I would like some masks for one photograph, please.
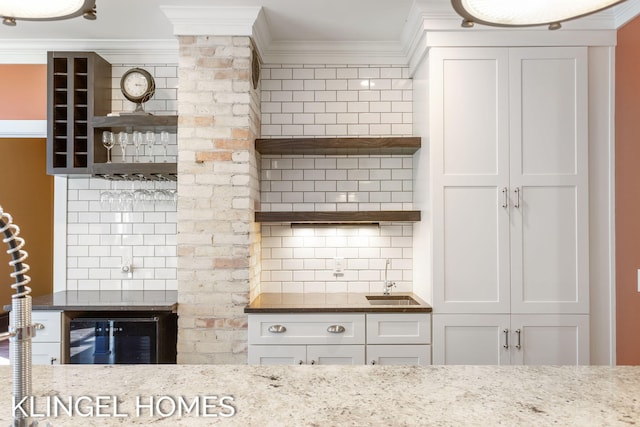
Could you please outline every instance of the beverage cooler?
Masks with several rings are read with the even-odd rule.
[[[93,318],[78,317],[71,320],[69,327],[69,363],[74,364],[143,364],[176,363],[176,317],[172,314],[164,314],[145,317],[115,317]]]

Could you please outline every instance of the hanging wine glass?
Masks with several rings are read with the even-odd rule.
[[[167,151],[169,140],[169,132],[167,131],[161,131],[160,136],[160,140],[163,147],[164,153],[164,162],[167,162]]]
[[[112,163],[111,161],[111,157],[110,152],[114,145],[114,137],[112,132],[108,131],[103,131],[102,136],[102,141],[103,145],[107,150],[107,163]]]
[[[122,153],[123,162],[126,162],[126,147],[128,144],[128,135],[126,132],[122,131],[118,133],[118,142],[121,149]]]
[[[156,136],[155,138],[155,133],[152,131],[147,131],[145,134],[145,139],[147,147],[148,145],[149,151],[149,162],[153,162],[153,146],[155,142]]]
[[[133,134],[133,142],[135,149],[135,162],[139,162],[139,149],[142,142],[142,133],[139,131],[134,131]]]

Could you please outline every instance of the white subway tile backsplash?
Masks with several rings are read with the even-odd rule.
[[[380,101],[380,92],[378,91],[374,91],[369,90],[365,91],[362,91],[358,92],[358,100],[361,102],[365,102],[370,101],[369,104],[373,104],[375,102]]]
[[[375,119],[366,115],[362,119],[337,115],[334,123],[333,116],[321,116],[313,119],[303,118],[294,119],[293,124],[316,125],[352,124],[369,125],[366,129],[361,126],[353,126],[347,129],[334,127],[326,128],[314,126],[284,128],[285,124],[274,121],[270,113],[299,112],[300,106],[284,107],[287,102],[304,102],[303,112],[312,114],[353,112],[358,113],[411,113],[412,80],[408,78],[408,71],[406,67],[389,66],[347,67],[327,65],[315,65],[299,68],[294,65],[286,65],[279,68],[265,68],[269,74],[263,74],[262,85],[262,110],[264,117],[262,125],[262,135],[267,136],[291,137],[305,135],[309,136],[384,135],[410,135],[412,130],[407,127],[370,126],[395,123],[411,125],[412,117],[405,120],[400,116],[381,116]]]
[[[312,91],[305,92],[304,90],[300,90],[298,91],[294,91],[293,94],[292,100],[296,102],[313,102],[315,99],[315,93]],[[281,135],[285,137],[286,134]]]
[[[386,257],[392,261],[388,274],[389,279],[397,281],[398,290],[411,291],[412,251],[405,254],[401,248],[411,240],[411,236],[403,236],[403,226],[383,225],[379,227],[353,227],[301,228],[291,229],[287,226],[273,225],[262,225],[263,243],[266,235],[294,234],[290,237],[282,237],[283,244],[302,247],[293,249],[291,253],[295,258],[277,259],[263,249],[262,276],[262,291],[269,292],[377,292],[382,290]],[[335,256],[343,257],[344,270],[342,275],[334,275],[333,270]],[[397,242],[399,246],[395,246],[391,239],[402,239]]]
[[[358,78],[358,69],[354,68],[338,68],[336,71],[336,78],[341,79],[351,79]]]
[[[266,65],[263,72],[262,89],[262,137],[412,136],[412,84],[407,67],[392,66]],[[261,288],[263,292],[381,292],[386,258],[391,259],[389,278],[398,282],[398,290],[410,291],[412,287],[412,226],[382,224],[378,227],[295,228],[262,224],[262,261]],[[330,156],[262,156],[261,210],[325,211],[391,210],[412,208],[412,156]],[[333,275],[333,263],[336,256],[345,257],[345,270],[342,275]]]
[[[347,90],[345,91],[338,91],[337,94],[336,98],[338,102],[356,102],[359,100],[358,91],[354,90]]]
[[[262,76],[264,77],[266,73],[271,72],[267,77],[272,79],[291,80],[293,77],[292,69],[276,69],[278,68],[270,69],[264,68],[262,71]]]
[[[303,68],[294,68],[292,78],[295,79],[314,79],[314,77],[315,73],[313,69]]]
[[[177,217],[174,206],[153,205],[130,211],[120,210],[117,203],[106,204],[100,202],[101,191],[130,191],[134,189],[175,189],[175,183],[134,183],[128,182],[116,183],[98,178],[69,177],[67,187],[67,228],[69,233],[67,241],[67,290],[108,290],[177,289],[176,271],[177,263],[176,237],[177,227]],[[164,65],[142,66],[154,75],[156,83],[156,92],[154,98],[146,104],[146,109],[155,114],[177,114],[177,65]],[[119,88],[119,79],[125,71],[140,64],[121,64],[112,66],[112,111],[132,110],[134,105],[124,99]],[[130,259],[134,265],[133,278],[121,272],[120,267],[124,258]],[[165,161],[163,151],[156,144],[151,151],[157,162]],[[278,101],[265,108],[265,112],[279,113],[282,106]],[[167,153],[171,156],[177,154],[175,135],[170,142]],[[115,163],[123,160],[121,150],[117,147],[112,152]],[[279,88],[282,82],[275,78],[268,86]],[[126,160],[131,161],[133,148],[129,147]],[[147,162],[149,154],[148,150],[142,160]]]
[[[301,102],[292,102],[288,103],[282,103],[281,106],[281,111],[284,113],[301,113],[304,111],[303,106],[304,104]]]

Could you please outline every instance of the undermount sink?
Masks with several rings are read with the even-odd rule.
[[[366,298],[370,304],[375,305],[419,305],[419,303],[411,297],[407,295],[367,295]]]

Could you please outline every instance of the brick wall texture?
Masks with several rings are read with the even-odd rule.
[[[260,95],[251,84],[251,65],[252,45],[249,37],[180,36],[178,107],[179,120],[178,131],[178,233],[177,237],[179,308],[178,364],[245,364],[247,348],[247,318],[243,311],[252,291],[258,289],[260,247],[259,229],[253,222],[254,212],[259,203],[258,164],[254,148],[254,140],[257,136],[260,113]]]

